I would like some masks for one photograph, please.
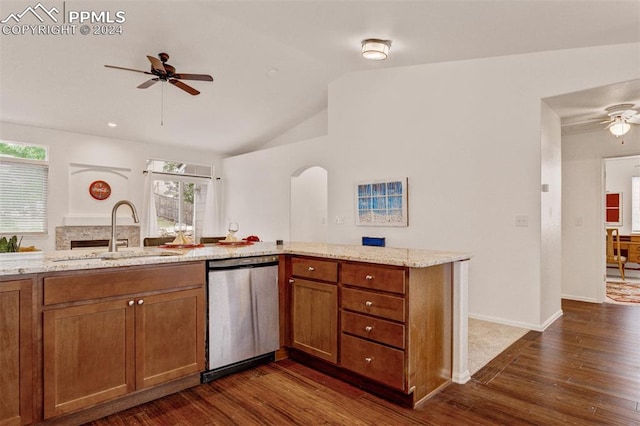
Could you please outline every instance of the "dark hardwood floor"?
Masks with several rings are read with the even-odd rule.
[[[452,384],[415,411],[399,407],[342,382],[288,360],[255,368],[148,403],[90,423],[95,426],[110,425],[402,425],[640,425],[640,306],[631,306],[563,301],[564,315],[542,333],[530,332],[474,375],[471,381],[463,385]]]

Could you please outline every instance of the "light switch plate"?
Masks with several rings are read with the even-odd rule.
[[[515,226],[518,227],[528,227],[528,216],[524,215],[517,215],[515,219]]]

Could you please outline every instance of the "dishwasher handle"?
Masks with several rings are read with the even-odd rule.
[[[278,256],[272,255],[265,256],[259,256],[236,258],[232,258],[216,260],[210,260],[207,262],[208,270],[224,270],[248,268],[262,267],[278,265]]]

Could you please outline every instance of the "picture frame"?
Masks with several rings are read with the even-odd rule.
[[[408,226],[408,177],[402,177],[358,182],[355,186],[355,204],[357,209],[356,218],[356,225],[361,226],[381,226],[404,227]]]
[[[606,225],[623,225],[622,216],[622,192],[607,192],[605,196],[606,205],[605,214],[605,219]]]

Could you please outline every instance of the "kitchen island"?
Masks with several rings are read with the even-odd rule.
[[[98,250],[21,253],[0,256],[0,296],[7,296],[7,302],[21,306],[16,317],[3,323],[12,328],[9,332],[19,336],[19,349],[11,354],[23,366],[5,391],[17,395],[11,414],[21,419],[22,424],[42,420],[45,413],[54,420],[88,410],[77,404],[83,399],[72,392],[57,394],[52,382],[58,380],[58,386],[67,383],[58,369],[69,368],[69,348],[64,347],[66,325],[72,327],[73,318],[99,308],[116,314],[110,319],[131,325],[129,314],[111,310],[110,306],[121,299],[136,306],[131,318],[141,318],[132,327],[139,334],[137,340],[120,342],[124,348],[143,348],[141,336],[163,336],[163,328],[143,328],[143,318],[161,318],[166,309],[162,304],[177,304],[185,309],[171,319],[175,324],[186,317],[196,334],[195,347],[173,360],[182,363],[179,368],[162,372],[165,367],[152,356],[146,359],[146,365],[159,370],[150,375],[129,366],[137,363],[144,365],[144,359],[128,358],[122,368],[134,378],[109,389],[118,403],[109,404],[111,396],[102,392],[89,393],[85,400],[90,408],[95,401],[102,415],[197,384],[194,369],[201,369],[204,362],[202,350],[205,270],[204,261],[209,260],[276,254],[280,256],[281,340],[284,354],[289,349],[294,356],[306,355],[291,338],[296,323],[291,321],[291,288],[298,288],[289,281],[313,281],[311,287],[300,287],[296,294],[304,296],[316,284],[326,284],[326,277],[307,278],[299,268],[293,273],[292,265],[298,261],[328,262],[336,271],[334,282],[335,292],[340,288],[340,307],[336,295],[334,307],[343,316],[335,324],[358,324],[359,320],[370,318],[378,320],[375,326],[407,327],[404,342],[386,342],[383,337],[374,338],[384,345],[371,347],[407,357],[397,364],[413,363],[414,340],[429,338],[411,332],[420,321],[411,314],[421,314],[419,298],[436,296],[448,305],[440,314],[440,319],[434,318],[448,347],[439,352],[429,352],[453,360],[439,373],[460,384],[468,380],[466,340],[466,314],[468,254],[430,250],[384,248],[329,244],[292,243],[279,247],[272,243],[257,243],[241,247],[214,246],[190,249],[133,248],[110,255]],[[344,305],[349,299],[362,294],[363,289],[384,300],[404,303],[402,318],[387,318],[385,311],[358,312],[357,305]],[[406,291],[398,288],[366,288],[368,281],[361,285],[357,280],[358,267],[377,266],[372,276],[384,277],[392,269],[391,282],[406,281]],[[340,371],[351,371],[356,376],[387,384],[387,378],[368,372],[356,364],[355,354],[342,357],[336,365]],[[391,378],[392,393],[413,394],[415,387],[413,383],[420,366],[411,364],[407,374]],[[358,347],[361,337],[356,329],[336,329],[335,336],[340,339],[340,348]],[[424,271],[437,271],[438,291],[419,295]],[[109,329],[115,337],[135,334],[123,329]],[[103,289],[81,282],[84,276],[91,276]],[[52,342],[68,351],[60,353],[53,349]],[[78,379],[83,386],[92,387],[92,382]],[[67,398],[69,405],[56,403],[59,398]],[[70,417],[71,422],[90,417]],[[79,299],[69,298],[69,294],[81,295]],[[176,375],[174,370],[181,370],[185,375]],[[90,287],[94,293],[83,294]],[[10,365],[14,360],[0,360]],[[437,383],[435,389],[447,383]],[[412,406],[421,400],[412,400]]]

